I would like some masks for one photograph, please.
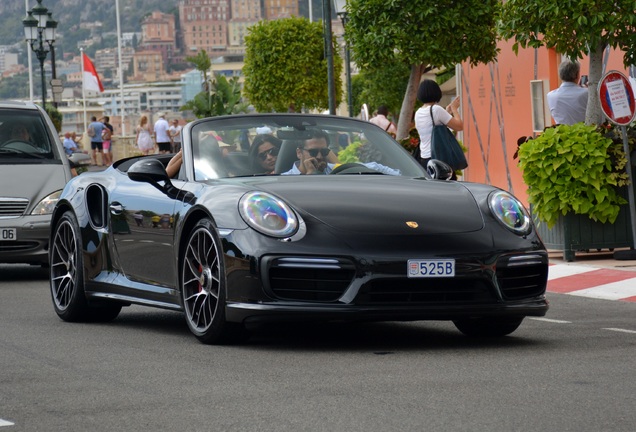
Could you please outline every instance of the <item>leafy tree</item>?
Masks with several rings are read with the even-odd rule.
[[[203,76],[204,88],[205,91],[209,91],[208,72],[211,67],[211,61],[205,50],[200,50],[196,56],[190,56],[186,57],[186,61],[194,64],[196,69],[201,72]]]
[[[211,62],[205,50],[202,50],[195,56],[186,57],[186,60],[194,64],[196,69],[202,73],[203,77],[203,91],[197,94],[193,100],[188,101],[181,109],[183,111],[191,110],[197,118],[235,114],[243,112],[247,112],[248,105],[242,101],[241,92],[241,86],[238,77],[232,77],[229,81],[225,76],[218,74],[210,81],[208,79],[208,72],[211,66]]]
[[[598,94],[596,90],[602,74],[602,58],[604,50],[608,47],[617,48],[625,51],[624,62],[626,66],[634,62],[636,46],[636,23],[635,4],[633,0],[589,0],[566,2],[555,0],[508,0],[503,6],[501,33],[504,38],[515,40],[513,48],[517,53],[519,48],[546,46],[574,58],[582,58],[584,54],[589,54],[589,92],[586,119],[587,124],[602,122],[602,115]]]
[[[23,73],[0,79],[0,99],[23,99],[29,97],[29,84],[28,73]]]
[[[59,110],[52,105],[47,104],[45,109],[47,113],[51,119],[58,133],[60,133],[62,129],[63,117]]]
[[[398,125],[398,140],[407,137],[410,122],[415,104],[417,91],[422,74],[427,67],[442,68],[467,60],[473,65],[494,60],[497,53],[498,36],[496,31],[501,5],[501,0],[468,0],[460,1],[438,0],[347,0],[348,21],[345,36],[351,46],[353,59],[362,67],[373,66],[377,67],[400,62],[410,67],[410,76],[402,103]]]
[[[323,27],[320,22],[310,22],[305,18],[292,17],[273,21],[262,21],[248,29],[248,34],[245,39],[246,53],[243,71],[245,77],[244,92],[256,109],[261,112],[278,111],[295,111],[301,109],[325,109],[329,106],[327,60],[324,55]],[[343,63],[339,55],[334,36],[334,75],[336,98],[336,105],[340,102],[342,94],[342,85],[341,74]]]
[[[203,91],[196,95],[194,99],[187,102],[181,109],[182,111],[191,110],[197,118],[235,114],[247,112],[248,108],[248,104],[241,101],[241,86],[237,77],[232,77],[229,81],[225,76],[217,74],[212,82],[209,83],[210,91]]]
[[[381,105],[386,105],[390,112],[398,117],[410,75],[410,67],[404,63],[394,63],[383,67],[373,67],[361,70],[359,74],[353,77],[352,86],[352,92],[354,96],[354,107],[360,107],[365,102],[368,106],[370,111],[373,111]]]

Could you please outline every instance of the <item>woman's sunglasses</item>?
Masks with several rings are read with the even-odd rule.
[[[258,154],[258,158],[263,161],[267,160],[268,155],[275,157],[278,155],[279,151],[278,147],[273,147],[263,152],[259,153]]]
[[[325,157],[329,154],[331,150],[328,148],[318,148],[306,149],[304,148],[303,150],[308,152],[309,153],[311,157],[316,157],[319,153],[324,157]]]

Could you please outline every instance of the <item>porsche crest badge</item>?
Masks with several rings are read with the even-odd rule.
[[[407,221],[406,224],[408,227],[413,228],[418,228],[418,223],[414,221]]]

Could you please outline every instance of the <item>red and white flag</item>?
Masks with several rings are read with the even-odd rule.
[[[93,64],[89,58],[85,53],[82,53],[83,57],[83,85],[84,89],[97,92],[103,92],[104,90],[103,86],[100,80],[96,70]]]

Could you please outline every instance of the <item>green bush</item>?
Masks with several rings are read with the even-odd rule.
[[[622,148],[622,140],[610,137],[608,130],[613,128],[606,126],[597,127],[579,123],[572,125],[561,125],[546,129],[541,135],[522,144],[519,149],[519,166],[523,172],[523,178],[528,188],[528,201],[533,207],[533,213],[550,227],[555,225],[560,215],[565,215],[570,212],[587,215],[594,221],[615,223],[621,205],[627,201],[619,195],[618,188],[627,184],[626,158]]]

